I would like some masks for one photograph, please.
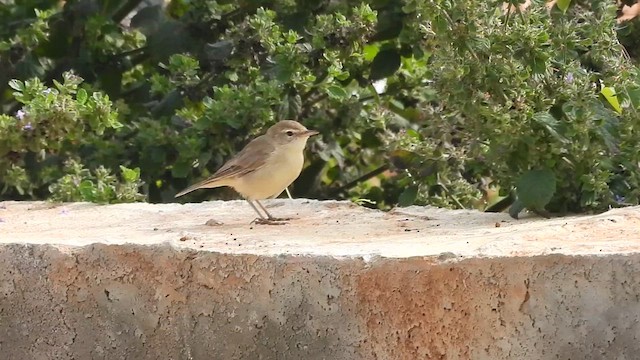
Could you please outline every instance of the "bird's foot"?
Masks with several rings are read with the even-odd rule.
[[[269,219],[260,218],[256,218],[249,224],[266,225],[283,225],[287,224],[286,222],[288,219],[273,218]]]
[[[278,218],[272,217],[267,220],[269,220],[273,221],[284,222],[292,220],[292,218]]]

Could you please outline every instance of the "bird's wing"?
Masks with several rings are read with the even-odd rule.
[[[267,137],[263,135],[253,140],[248,144],[237,154],[219,169],[210,177],[187,188],[177,194],[176,197],[178,197],[195,190],[204,187],[216,187],[211,185],[222,180],[245,175],[255,171],[263,167],[274,149],[274,146],[268,141]]]
[[[274,146],[268,140],[266,136],[260,136],[249,143],[237,154],[219,169],[209,178],[205,181],[216,181],[228,178],[245,175],[261,168],[274,150]]]

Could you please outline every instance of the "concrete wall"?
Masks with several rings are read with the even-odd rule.
[[[46,359],[386,359],[640,359],[640,253],[573,256],[569,254],[533,254],[529,256],[459,256],[449,253],[409,257],[366,256],[278,255],[215,252],[179,239],[145,245],[126,243],[48,244],[33,231],[33,243],[12,243],[28,230],[1,228],[0,267],[0,358],[33,360]],[[35,207],[21,215],[19,205],[12,203],[0,215],[5,224],[34,217],[34,211],[60,211]],[[243,228],[247,231],[275,232],[284,238],[296,236],[293,223],[283,227]],[[113,207],[71,207],[65,212],[98,214]],[[634,222],[638,211],[634,209],[623,215]],[[327,242],[350,241],[323,234]],[[402,236],[421,237],[420,233],[402,231]],[[203,227],[199,231],[217,233],[217,228]],[[98,226],[91,229],[92,236],[100,237]],[[232,238],[242,235],[237,231],[227,239],[235,248]],[[425,241],[434,241],[438,234],[431,233]],[[348,207],[343,210],[353,212],[365,211]],[[624,243],[632,247],[637,238]],[[463,216],[455,212],[445,213],[451,216]]]

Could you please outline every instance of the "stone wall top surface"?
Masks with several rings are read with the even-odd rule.
[[[150,204],[144,203],[109,205],[78,203],[55,204],[44,202],[0,202],[0,243],[50,244],[70,248],[95,243],[114,244],[133,243],[143,245],[162,244],[230,254],[331,256],[336,257],[393,257],[433,256],[443,260],[478,257],[527,256],[555,254],[580,255],[640,253],[640,207],[616,209],[601,214],[563,217],[548,219],[533,216],[515,221],[505,213],[491,214],[474,211],[455,211],[424,207],[399,208],[388,213],[364,208],[348,202],[277,199],[263,202],[274,216],[294,218],[284,225],[261,225],[249,224],[256,215],[245,201],[218,201],[188,204]]]

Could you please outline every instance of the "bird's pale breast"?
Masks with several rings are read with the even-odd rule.
[[[263,167],[234,181],[233,188],[242,195],[249,200],[261,200],[275,197],[279,195],[299,176],[303,166],[304,161],[303,150],[305,143],[302,143],[302,148],[296,143],[288,145],[292,148],[282,148],[271,156]]]

